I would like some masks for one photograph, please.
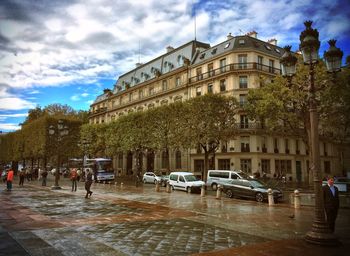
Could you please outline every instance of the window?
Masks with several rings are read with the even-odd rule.
[[[139,99],[142,99],[143,97],[143,90],[141,88],[139,91]]]
[[[123,168],[123,153],[119,153],[118,156],[118,168]]]
[[[248,136],[242,136],[240,137],[241,143],[241,152],[250,152],[250,145],[249,147],[250,137]]]
[[[167,169],[168,169],[169,157],[169,155],[167,151],[165,149],[162,153],[162,168]]]
[[[260,70],[262,70],[263,64],[263,57],[262,56],[258,56],[258,60],[257,61],[258,63],[257,68]]]
[[[262,159],[261,162],[261,167],[262,173],[271,173],[270,168],[271,170],[270,165],[270,159]]]
[[[240,160],[240,164],[241,168],[240,169],[244,172],[251,173],[251,159],[242,159]]]
[[[165,91],[167,90],[167,80],[163,80],[162,83],[162,90]]]
[[[205,55],[205,53],[202,53],[199,58],[202,59],[204,59]]]
[[[202,88],[201,87],[197,87],[196,90],[196,96],[201,96],[202,92]]]
[[[245,40],[244,39],[240,39],[239,41],[239,45],[244,45],[245,44]]]
[[[290,153],[289,146],[289,140],[287,139],[285,139],[285,153],[288,154]]]
[[[225,72],[226,70],[226,59],[221,59],[220,62],[220,70],[221,72]]]
[[[200,80],[204,79],[203,78],[202,72],[202,68],[200,67],[201,68],[197,68],[196,71],[197,81]]]
[[[271,51],[272,49],[269,45],[265,45],[265,48]]]
[[[278,147],[279,149],[278,144],[278,140],[276,137],[274,140],[274,151],[275,153],[279,153],[279,150]]]
[[[208,84],[207,91],[209,93],[213,93],[213,84]]]
[[[213,55],[216,54],[217,50],[217,48],[214,48],[211,52]]]
[[[176,87],[181,85],[181,81],[180,77],[176,77],[175,81],[175,85]]]
[[[175,159],[176,159],[175,163],[175,167],[176,169],[180,169],[182,168],[181,165],[182,167],[181,162],[181,151],[179,150],[177,150],[175,154]]]
[[[222,80],[220,80],[220,92],[222,92],[226,91],[226,80],[224,79]]]
[[[242,107],[246,104],[247,100],[246,97],[247,99],[247,95],[245,94],[240,94],[239,97],[239,102],[241,107]]]
[[[239,88],[242,89],[247,89],[248,87],[248,77],[246,76],[239,76]]]
[[[299,144],[299,140],[297,138],[296,143],[296,154],[300,154]]]
[[[218,159],[218,169],[223,170],[230,170],[230,159]]]
[[[331,172],[330,161],[324,161],[324,172],[328,174],[332,173]]]
[[[292,173],[291,166],[291,160],[280,160],[276,159],[275,162],[275,171],[276,175],[282,176],[280,175],[290,174]]]
[[[183,176],[179,176],[179,181],[181,182],[185,182],[185,178]]]
[[[132,91],[130,94],[129,92],[129,102],[132,101],[133,95]]]
[[[213,64],[214,63],[210,63],[209,65],[208,63],[208,76],[210,77],[214,75]]]
[[[221,151],[222,153],[226,153],[227,151],[227,143],[228,145],[227,141],[222,141],[221,144]]]
[[[225,49],[226,49],[230,46],[230,42],[226,43],[226,44],[224,48]]]
[[[249,124],[247,115],[240,115],[240,127],[241,129],[245,129],[249,128]]]
[[[327,145],[324,141],[323,146],[324,156],[328,156]]]
[[[153,95],[154,93],[154,87],[150,87],[149,90],[149,95]]]
[[[196,159],[198,160],[194,160],[194,171],[196,172],[200,172],[201,174],[204,169],[204,160],[200,160]]]
[[[269,63],[269,71],[270,73],[274,73],[274,60],[271,60],[270,58]]]
[[[247,67],[247,55],[245,54],[242,54],[238,55],[239,70],[240,69],[246,69]]]
[[[262,137],[262,142],[261,140],[262,144],[261,143],[262,146],[262,151],[263,153],[267,153],[267,150],[266,137]]]
[[[184,62],[183,60],[183,56],[179,55],[178,54],[177,61],[178,66],[182,66]]]
[[[121,95],[119,99],[119,104],[121,105],[123,100]]]
[[[277,48],[275,48],[275,50],[277,53],[281,53],[279,49]]]

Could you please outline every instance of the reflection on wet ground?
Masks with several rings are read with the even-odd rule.
[[[312,208],[295,210],[287,205],[270,206],[250,201],[234,200],[224,198],[220,200],[208,196],[203,198],[199,195],[176,191],[170,194],[164,191],[157,193],[152,185],[139,188],[93,185],[94,196],[90,199],[84,199],[85,191],[81,189],[73,193],[66,187],[60,191],[52,191],[48,188],[29,185],[22,188],[17,187],[11,192],[0,191],[0,236],[8,242],[9,248],[18,249],[13,255],[169,255],[186,255],[199,253],[247,248],[254,246],[265,245],[270,251],[274,240],[283,241],[302,238],[309,229],[312,222],[314,212]],[[350,245],[350,221],[348,217],[349,210],[340,210],[338,221],[337,233],[346,244]],[[291,250],[297,248],[291,241]],[[261,255],[282,255],[270,253]]]

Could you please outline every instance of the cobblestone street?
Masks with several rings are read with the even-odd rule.
[[[69,180],[60,180],[61,190],[53,190],[49,187],[41,187],[37,181],[26,182],[24,187],[18,187],[17,181],[12,192],[5,191],[3,185],[0,194],[1,207],[0,218],[0,255],[168,255],[344,255],[350,248],[350,209],[341,209],[336,223],[336,234],[343,245],[335,248],[325,248],[308,244],[302,239],[311,226],[314,214],[312,207],[304,207],[297,210],[286,204],[279,204],[269,207],[267,203],[257,203],[253,201],[223,198],[218,201],[212,194],[201,198],[199,194],[190,194],[180,191],[166,193],[163,187],[160,192],[155,192],[154,185],[148,184],[137,187],[127,184],[123,186],[117,185],[94,184],[92,188],[93,194],[90,199],[85,199],[84,183],[79,183],[77,192],[70,192]]]

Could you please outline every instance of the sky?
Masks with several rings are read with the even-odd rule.
[[[0,132],[16,131],[25,119],[29,110],[38,106],[43,107],[55,103],[66,104],[77,110],[88,110],[90,105],[105,88],[112,89],[119,76],[134,68],[137,62],[145,63],[165,53],[168,46],[178,47],[194,39],[196,33],[197,40],[214,45],[225,40],[229,32],[234,36],[242,35],[254,30],[258,33],[258,39],[265,40],[276,38],[278,46],[292,45],[292,50],[298,50],[300,32],[305,28],[303,22],[308,19],[313,21],[313,27],[319,29],[321,45],[320,56],[328,47],[328,39],[337,39],[337,44],[344,52],[343,62],[350,53],[350,0],[192,0],[49,0],[0,0]]]

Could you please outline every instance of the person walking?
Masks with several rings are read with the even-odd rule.
[[[19,178],[20,178],[19,182],[19,186],[23,186],[25,178],[25,172],[24,168],[22,168],[19,173]]]
[[[12,185],[14,174],[13,169],[12,171],[12,167],[8,172],[7,177],[7,190],[10,191],[12,190]]]
[[[85,198],[88,198],[90,195],[90,198],[93,192],[90,190],[92,182],[92,171],[90,170],[88,171],[87,172],[85,183],[85,186],[86,194]]]
[[[78,174],[76,168],[73,168],[70,173],[70,178],[72,182],[72,190],[70,191],[74,192],[72,191],[77,191],[77,180]]]
[[[334,232],[335,228],[335,222],[336,220],[339,207],[339,194],[338,189],[334,184],[334,177],[331,176],[327,177],[327,185],[322,186],[324,203],[324,208],[326,216],[326,220],[332,232]]]
[[[43,168],[45,169],[41,171],[42,185],[42,186],[46,186],[46,183],[48,172],[46,168]]]

